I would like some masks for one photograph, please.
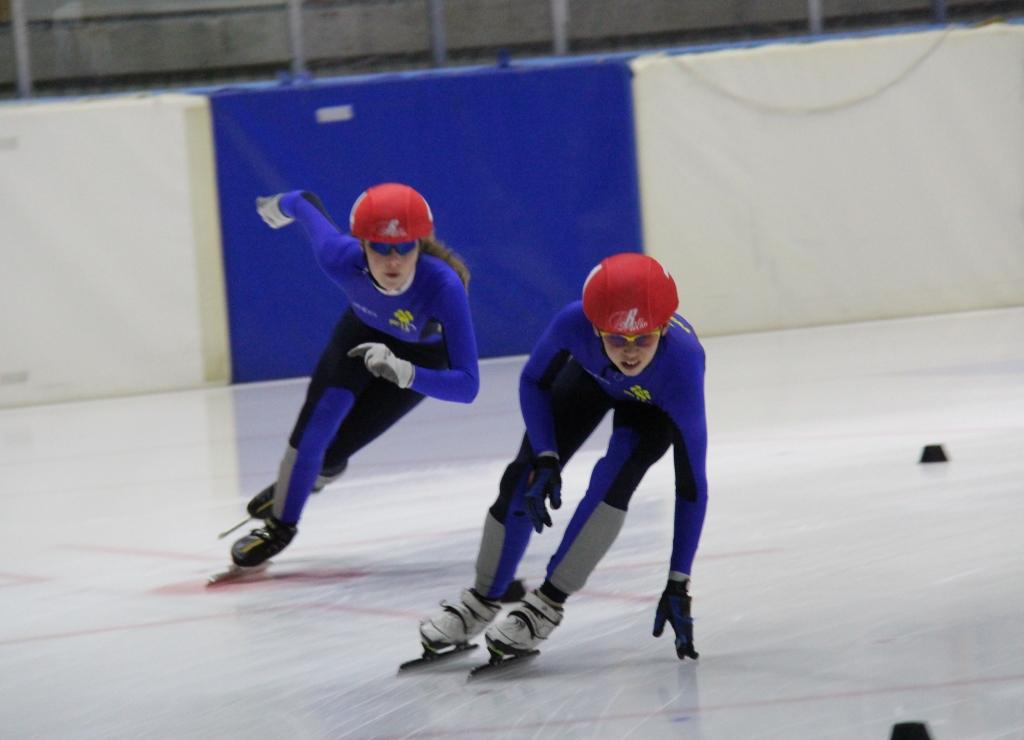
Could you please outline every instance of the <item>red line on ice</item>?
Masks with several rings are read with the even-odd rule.
[[[189,623],[222,619],[239,619],[238,611],[226,612],[131,624],[115,625],[63,632],[29,635],[4,639],[0,639],[0,646],[13,645],[90,636],[133,630],[139,630],[181,625]],[[324,605],[319,604],[305,605],[291,604],[284,606],[247,609],[246,615],[314,609],[332,612],[336,611],[355,614],[398,618],[408,620],[418,620],[422,615],[418,613],[369,607],[349,606],[340,604]]]

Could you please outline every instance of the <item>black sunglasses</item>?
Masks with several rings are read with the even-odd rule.
[[[382,256],[389,256],[393,251],[401,256],[405,256],[418,246],[418,241],[413,241],[397,243],[387,243],[371,241],[366,242],[373,251]]]

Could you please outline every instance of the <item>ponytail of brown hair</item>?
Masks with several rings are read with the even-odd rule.
[[[419,239],[420,251],[440,259],[449,265],[457,274],[467,291],[470,278],[470,271],[460,256],[434,237],[430,236]]]

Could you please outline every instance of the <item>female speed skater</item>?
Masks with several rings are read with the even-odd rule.
[[[705,353],[691,324],[675,313],[678,303],[675,281],[655,259],[641,254],[623,253],[604,259],[586,279],[581,299],[567,305],[555,316],[538,341],[522,371],[519,386],[520,405],[526,429],[519,451],[500,481],[498,496],[486,515],[473,584],[454,602],[443,602],[440,612],[419,624],[425,661],[468,648],[468,641],[484,630],[492,664],[531,654],[562,621],[566,599],[581,588],[614,541],[625,521],[629,501],[645,473],[672,445],[675,477],[674,533],[666,586],[656,606],[653,634],[660,637],[666,623],[674,629],[677,658],[696,658],[688,585],[707,504],[706,456],[707,438],[704,395]],[[586,491],[548,565],[544,582],[499,620],[499,597],[511,582],[532,534],[552,525],[546,502],[555,510],[561,506],[561,470],[610,410],[613,414],[613,428],[606,453],[595,465]]]
[[[310,380],[307,393],[279,467],[277,480],[248,502],[248,515],[265,521],[233,544],[230,557],[239,568],[259,566],[285,548],[295,537],[300,516],[310,493],[341,474],[353,454],[383,433],[427,397],[470,404],[479,390],[478,352],[466,293],[470,274],[462,260],[435,238],[432,212],[423,196],[407,184],[385,183],[366,189],[352,206],[347,234],[336,226],[317,197],[306,191],[294,191],[256,200],[258,213],[274,230],[298,221],[306,232],[319,265],[344,293],[350,304],[340,318]]]

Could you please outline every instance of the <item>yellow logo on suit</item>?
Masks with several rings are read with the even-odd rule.
[[[638,385],[634,385],[623,392],[636,400],[646,403],[651,402],[652,397],[649,391]]]
[[[406,309],[397,309],[393,315],[395,317],[388,321],[390,325],[399,327],[402,331],[408,333],[415,329],[413,322],[414,317],[412,313]]]

